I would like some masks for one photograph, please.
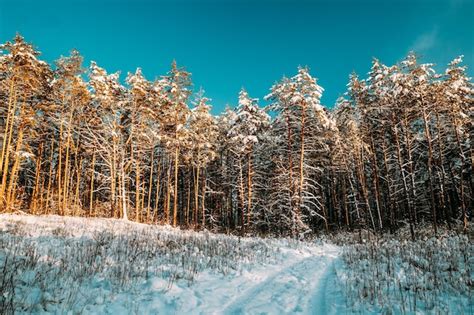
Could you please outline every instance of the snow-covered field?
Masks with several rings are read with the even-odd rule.
[[[457,235],[453,234],[437,238],[427,237],[414,242],[394,239],[382,239],[377,241],[343,247],[340,258],[336,263],[337,277],[340,286],[343,290],[347,308],[356,313],[371,314],[474,314],[474,245],[467,235]]]
[[[438,239],[428,238],[413,242],[390,239],[339,246],[320,241],[304,242],[287,239],[242,238],[233,236],[181,230],[165,226],[153,226],[112,219],[94,219],[52,216],[0,215],[0,314],[157,314],[416,314],[474,314],[474,244],[466,235],[449,235]],[[339,238],[350,237],[340,233]]]
[[[326,244],[312,244],[283,239],[242,238],[201,232],[184,231],[167,227],[145,225],[110,219],[91,219],[51,216],[40,217],[9,215],[0,215],[0,266],[2,270],[0,282],[0,307],[3,312],[53,314],[184,314],[237,314],[286,313],[319,314],[336,313],[335,303],[341,301],[335,288],[334,263],[340,251],[339,247]]]

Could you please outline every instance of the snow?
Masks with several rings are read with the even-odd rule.
[[[446,235],[437,239],[424,237],[415,243],[391,238],[353,245],[355,237],[339,233],[335,242],[346,244],[343,248],[324,241],[299,241],[288,239],[252,238],[176,229],[168,226],[151,226],[123,220],[73,217],[12,215],[2,214],[0,218],[0,276],[0,305],[5,312],[13,309],[20,314],[55,314],[70,313],[93,314],[287,314],[347,314],[351,313],[376,314],[384,313],[397,314],[468,314],[473,312],[472,284],[474,279],[474,246],[468,237],[463,235]]]
[[[353,311],[368,314],[408,314],[472,314],[474,310],[474,301],[472,287],[474,276],[474,244],[464,235],[451,235],[438,238],[424,238],[414,242],[394,239],[383,240],[377,243],[369,243],[343,247],[341,258],[335,265],[339,286],[344,288],[344,295],[346,299],[347,307]]]
[[[112,219],[92,219],[54,216],[39,217],[15,215],[0,215],[0,267],[9,266],[3,276],[12,279],[15,289],[13,297],[11,287],[6,288],[4,298],[11,301],[18,313],[49,314],[61,313],[106,314],[136,313],[141,314],[231,314],[244,312],[249,314],[272,313],[300,313],[304,314],[325,313],[329,304],[326,293],[329,280],[334,281],[333,262],[337,260],[339,247],[327,244],[317,244],[285,239],[240,238],[235,236],[217,235],[206,232],[183,231],[166,226],[150,226]]]
[[[337,256],[338,250],[333,246],[326,245],[321,247],[306,257],[286,265],[264,278],[225,305],[223,313],[228,314],[278,314],[287,313],[328,314],[330,309],[327,308],[328,300],[326,296],[328,279],[335,274],[330,272],[332,263]]]

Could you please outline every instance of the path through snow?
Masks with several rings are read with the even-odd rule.
[[[336,291],[334,265],[338,262],[339,248],[333,245],[298,242],[282,239],[240,238],[203,232],[199,233],[158,226],[149,226],[109,219],[91,219],[48,216],[43,217],[0,215],[0,244],[9,244],[7,248],[0,249],[0,266],[6,254],[17,255],[13,248],[24,248],[25,253],[34,247],[37,263],[24,266],[16,282],[18,303],[23,308],[26,300],[29,313],[36,314],[80,313],[85,314],[290,314],[337,314],[337,307],[342,300]],[[150,253],[160,253],[134,261],[135,270],[147,270],[146,277],[138,272],[127,278],[126,286],[116,286],[118,276],[113,271],[129,268],[129,254],[137,243]],[[195,280],[190,282],[182,276],[170,284],[168,273],[179,269],[184,262],[196,264]],[[211,268],[211,262],[215,265],[230,266],[220,273],[217,267]],[[62,269],[49,267],[45,262],[49,262],[52,266],[63,265]],[[81,275],[80,281],[73,281],[75,273]],[[47,280],[44,266],[49,277],[56,280]],[[78,264],[86,267],[77,269]],[[129,240],[139,240],[133,244]],[[71,273],[62,273],[63,269]],[[57,269],[57,273],[50,272]]]
[[[332,268],[334,260],[338,255],[338,248],[326,245],[313,252],[309,257],[305,257],[295,262],[276,270],[272,274],[251,286],[247,289],[236,296],[228,303],[223,307],[222,314],[327,314],[331,311],[326,307],[327,298],[326,296],[328,280],[334,277],[334,269]]]
[[[130,296],[121,295],[117,300],[124,299],[128,301],[122,310],[135,306],[139,314],[151,314],[155,312],[163,314],[204,314],[223,315],[246,314],[302,314],[321,315],[338,314],[343,300],[334,285],[336,281],[334,267],[339,255],[339,248],[332,245],[310,245],[302,250],[283,248],[281,255],[287,258],[279,265],[270,264],[263,266],[255,266],[238,274],[223,276],[205,273],[200,276],[194,284],[188,287],[177,282],[166,294],[161,290],[163,279],[153,279],[158,290],[144,289],[142,294],[130,301]],[[115,314],[117,308],[107,314]]]

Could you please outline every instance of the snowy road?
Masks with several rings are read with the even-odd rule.
[[[295,262],[277,269],[268,276],[257,283],[253,283],[250,287],[234,297],[218,314],[327,314],[331,312],[327,309],[326,298],[327,286],[329,279],[334,277],[333,263],[338,255],[338,249],[335,247],[325,246],[324,249],[319,250],[311,255]]]

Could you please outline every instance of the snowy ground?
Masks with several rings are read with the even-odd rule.
[[[287,313],[295,314],[336,314],[341,306],[340,291],[336,290],[336,282],[334,266],[340,252],[339,246],[324,244],[311,244],[282,239],[241,238],[201,232],[182,231],[168,227],[150,226],[108,219],[90,219],[50,216],[42,217],[2,215],[0,219],[0,268],[4,269],[0,281],[0,308],[5,312],[47,314],[65,313],[98,314],[258,314],[266,313],[275,314]]]
[[[343,290],[347,308],[356,313],[371,314],[474,314],[474,245],[467,235],[453,235],[444,235],[437,238],[427,237],[414,242],[394,239],[382,239],[378,241],[344,247],[336,264],[337,278]]]
[[[474,314],[474,245],[468,236],[455,234],[434,238],[425,237],[416,242],[395,239],[391,236],[377,241],[338,247],[324,242],[302,242],[286,239],[241,238],[233,236],[175,229],[167,226],[151,226],[111,219],[92,219],[52,216],[0,215],[0,314],[126,314]],[[345,233],[337,236],[344,239]]]

